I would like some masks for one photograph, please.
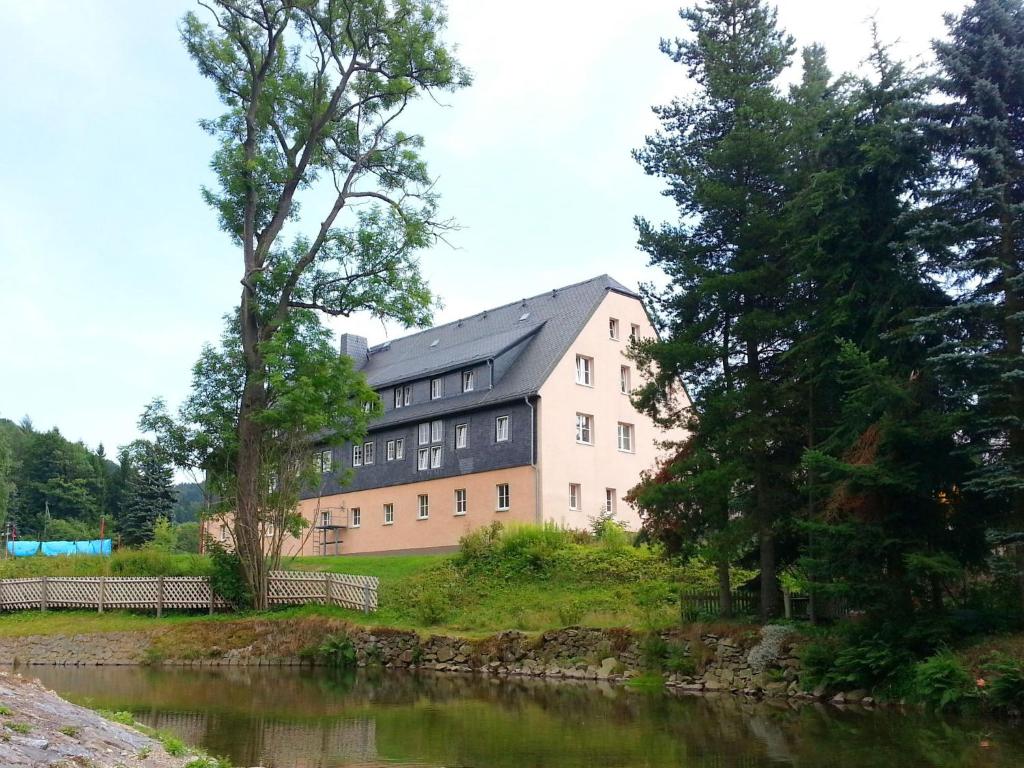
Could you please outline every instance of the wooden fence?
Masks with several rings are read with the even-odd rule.
[[[678,595],[682,619],[687,622],[696,614],[721,615],[720,599],[717,592],[708,592],[681,590]],[[811,616],[810,596],[784,592],[781,596],[781,604],[785,619],[810,620]],[[760,601],[758,593],[747,591],[732,591],[732,610],[734,615],[755,615],[759,613]],[[816,614],[819,619],[830,619],[848,616],[852,612],[846,600],[830,599],[818,599],[816,607]]]
[[[42,577],[0,580],[0,611],[63,608],[107,610],[125,609],[138,610],[154,610],[159,617],[165,609],[204,610],[210,611],[229,608],[228,602],[215,594],[206,578],[197,576],[175,577]],[[269,601],[271,605],[287,605],[321,603],[370,612],[378,609],[378,577],[314,572],[296,572],[274,571],[269,574]]]

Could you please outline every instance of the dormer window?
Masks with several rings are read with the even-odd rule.
[[[472,370],[467,370],[462,372],[462,390],[464,393],[473,391],[475,386],[475,372]]]
[[[615,340],[619,340],[619,323],[618,319],[614,318],[609,318],[609,335],[610,339]]]
[[[440,399],[443,395],[443,379],[439,377],[430,380],[430,398],[433,400]]]
[[[397,408],[412,405],[412,385],[397,386],[394,391],[394,407]]]

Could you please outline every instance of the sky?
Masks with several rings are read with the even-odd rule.
[[[177,25],[184,12],[203,9],[186,0],[37,0],[0,3],[2,120],[0,174],[0,418],[31,418],[37,430],[57,426],[66,437],[113,451],[139,436],[136,424],[144,405],[159,395],[175,407],[188,392],[191,367],[204,343],[215,341],[239,294],[240,256],[200,198],[200,187],[213,181],[208,163],[214,146],[196,123],[222,111],[210,83],[199,76],[179,41]],[[421,257],[423,271],[442,304],[434,319],[444,322],[606,272],[629,287],[661,277],[636,247],[635,214],[657,221],[673,218],[673,209],[629,155],[657,126],[649,107],[688,92],[685,71],[658,51],[658,39],[685,33],[677,12],[682,0],[638,0],[613,4],[589,0],[449,0],[449,39],[474,75],[473,87],[412,109],[405,130],[422,134],[444,213],[461,227]],[[777,0],[780,22],[801,44],[823,43],[834,72],[859,70],[869,49],[871,17],[901,58],[920,61],[943,31],[942,12],[961,10],[964,0]],[[366,318],[332,321],[335,330],[362,333],[375,343],[405,332]]]

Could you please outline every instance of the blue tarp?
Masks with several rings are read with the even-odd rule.
[[[54,556],[80,554],[95,555],[110,555],[112,539],[99,539],[95,540],[71,541],[51,541],[43,542],[22,540],[7,542],[7,552],[16,557],[31,556],[37,554],[41,547],[43,556]]]

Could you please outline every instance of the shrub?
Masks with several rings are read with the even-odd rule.
[[[990,705],[997,709],[1007,711],[1011,710],[1024,711],[1024,663],[1005,656],[995,656],[984,665],[984,674],[992,678],[984,681],[984,688],[986,699]]]
[[[649,630],[654,630],[659,626],[664,615],[665,609],[671,602],[673,595],[669,585],[665,583],[652,581],[641,584],[636,590],[636,603],[642,614],[645,627]]]
[[[659,634],[651,632],[641,642],[640,647],[641,657],[644,667],[649,670],[658,670],[662,669],[669,654],[669,648],[667,643]]]
[[[837,652],[832,667],[825,680],[830,687],[873,689],[890,686],[895,683],[898,677],[910,667],[911,657],[906,650],[892,645],[876,636],[842,648]]]
[[[422,590],[415,601],[414,609],[417,620],[423,625],[432,626],[442,623],[447,617],[449,613],[449,602],[438,588]]]
[[[681,644],[668,644],[664,665],[667,670],[681,675],[690,676],[697,674],[697,660],[691,655],[687,651],[685,646]]]
[[[354,644],[349,636],[343,633],[326,636],[316,650],[316,657],[321,663],[338,668],[350,668],[355,666],[357,661],[357,654]]]
[[[940,711],[959,709],[966,702],[976,697],[977,691],[975,683],[967,669],[951,651],[945,649],[918,663],[913,667],[912,695],[916,700]]]
[[[802,678],[807,688],[812,688],[820,684],[825,683],[832,668],[833,661],[838,649],[838,642],[833,638],[822,638],[801,644],[797,652],[802,672]]]
[[[237,553],[226,550],[219,542],[208,538],[207,547],[211,563],[211,570],[209,576],[211,586],[214,592],[236,609],[249,608],[252,604],[252,596],[242,568],[241,560]]]
[[[584,603],[579,600],[573,600],[558,607],[558,615],[560,623],[564,626],[572,626],[579,625],[586,611]]]

